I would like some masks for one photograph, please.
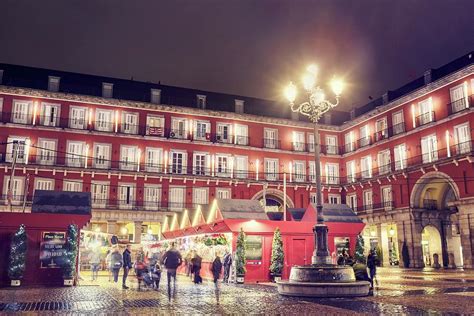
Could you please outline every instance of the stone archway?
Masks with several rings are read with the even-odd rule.
[[[448,209],[448,203],[459,199],[459,189],[458,187],[451,177],[444,173],[436,171],[428,172],[418,179],[413,188],[410,195],[410,204],[412,208],[419,209]]]
[[[284,202],[284,195],[283,191],[276,189],[266,189],[265,194],[267,205],[274,206],[276,205],[283,206]],[[254,200],[259,200],[259,201],[263,199],[264,191],[265,190],[262,190],[255,194],[251,199]],[[288,195],[286,195],[286,200],[287,206],[288,208],[292,208],[294,207],[294,203]]]
[[[423,228],[422,233],[422,238],[421,242],[422,246],[423,261],[425,266],[437,267],[434,265],[438,264],[443,267],[442,243],[441,236],[439,231],[434,225],[428,225]],[[438,258],[438,263],[434,258],[436,254]]]

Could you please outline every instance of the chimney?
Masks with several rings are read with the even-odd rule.
[[[244,113],[244,103],[245,101],[243,100],[235,99],[235,113],[242,114]]]
[[[428,69],[430,70],[425,71],[424,76],[424,84],[426,85],[432,82],[432,69]]]

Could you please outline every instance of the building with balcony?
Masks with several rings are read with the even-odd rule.
[[[314,134],[312,124],[290,112],[288,104],[245,97],[163,85],[5,64],[0,64],[0,105],[2,112],[0,129],[1,155],[0,181],[3,210],[8,211],[27,211],[35,190],[90,191],[94,202],[91,229],[117,234],[138,242],[143,235],[160,235],[160,225],[165,215],[208,204],[215,198],[260,200],[268,212],[289,209],[305,209],[315,196]],[[441,265],[473,267],[474,251],[474,191],[469,188],[474,177],[472,140],[474,77],[474,53],[469,53],[441,67],[427,71],[423,76],[349,113],[332,111],[323,120],[319,132],[324,203],[348,203],[367,224],[365,231],[366,245],[382,249],[384,264],[400,262],[412,267],[435,265],[435,253]]]

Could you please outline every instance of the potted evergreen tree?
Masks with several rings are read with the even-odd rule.
[[[244,232],[242,228],[241,228],[237,239],[236,248],[235,260],[236,274],[236,282],[241,284],[244,283],[244,279],[246,270],[245,264],[246,266],[246,237]]]
[[[11,241],[9,258],[8,275],[11,280],[11,286],[20,286],[26,266],[27,241],[27,237],[26,233],[25,226],[22,224],[12,237],[12,241]]]
[[[355,258],[356,262],[362,263],[364,264],[366,263],[365,248],[365,243],[363,238],[362,235],[359,234],[356,241],[355,250]]]
[[[274,281],[276,282],[281,280],[282,272],[283,272],[284,260],[283,243],[282,241],[280,229],[276,228],[273,239],[272,246],[271,262],[270,269],[270,273]]]
[[[63,272],[64,286],[71,286],[74,284],[74,280],[76,271],[76,266],[78,247],[78,236],[77,225],[72,224],[68,226],[65,246],[65,250],[64,259],[62,262],[61,267]]]

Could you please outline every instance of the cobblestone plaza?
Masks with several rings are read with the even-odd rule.
[[[413,315],[428,314],[432,315],[445,314],[474,314],[474,306],[471,302],[474,295],[474,272],[448,270],[444,271],[427,270],[421,271],[384,268],[379,271],[378,284],[374,296],[365,298],[351,299],[328,299],[288,298],[278,295],[275,286],[269,284],[247,285],[240,286],[234,285],[222,286],[221,302],[217,305],[212,282],[206,281],[201,285],[194,285],[186,277],[180,277],[176,298],[168,302],[166,291],[166,283],[162,281],[160,291],[137,291],[133,276],[129,277],[131,285],[129,290],[124,290],[107,281],[107,276],[101,276],[97,284],[84,280],[80,286],[72,288],[40,288],[0,289],[0,313],[22,312],[32,314],[173,314],[193,315],[198,314],[232,314],[243,315],[266,314],[299,315],[333,314],[342,315],[359,313],[393,315],[406,314]]]

